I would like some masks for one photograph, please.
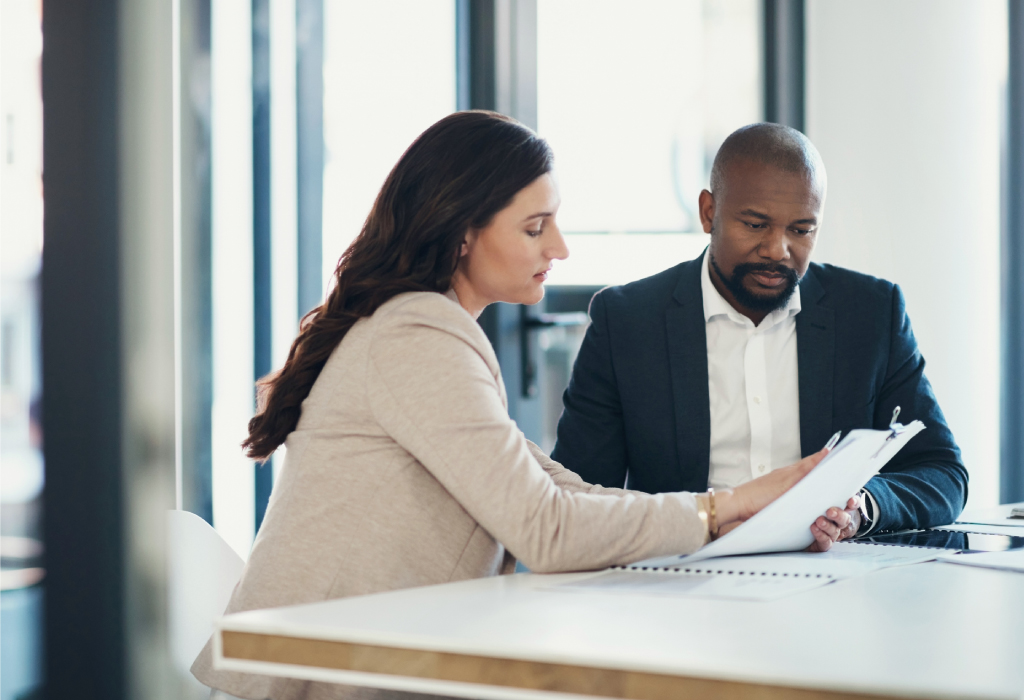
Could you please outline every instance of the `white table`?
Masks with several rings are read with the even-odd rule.
[[[613,593],[550,590],[550,586],[582,575],[515,575],[227,616],[217,623],[217,663],[221,668],[280,676],[480,698],[566,697],[560,693],[641,699],[726,697],[758,699],[888,697],[951,698],[1024,698],[1024,575],[941,563],[930,563],[880,571],[767,603]]]
[[[1018,518],[1010,518],[1010,514],[1013,509],[1024,507],[1024,502],[991,507],[966,510],[957,519],[956,523],[981,524],[1004,527],[1019,527],[1024,528],[1024,519]]]

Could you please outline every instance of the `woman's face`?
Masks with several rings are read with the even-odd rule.
[[[452,283],[462,306],[475,317],[489,304],[498,301],[533,305],[544,297],[543,285],[555,259],[564,259],[569,255],[565,241],[556,223],[556,216],[560,203],[557,186],[551,174],[545,174],[517,193],[512,202],[497,214],[486,228],[469,232],[462,247],[459,265]]]

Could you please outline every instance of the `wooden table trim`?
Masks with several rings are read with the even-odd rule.
[[[877,700],[896,696],[855,693],[610,669],[380,646],[226,630],[221,630],[223,658],[425,679],[633,700],[702,700],[706,698],[719,698],[725,700]]]

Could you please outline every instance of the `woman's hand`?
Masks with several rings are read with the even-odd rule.
[[[787,491],[807,474],[827,455],[828,451],[824,449],[805,458],[795,464],[775,470],[766,475],[729,490],[715,493],[717,517],[720,535],[726,533],[751,517]]]
[[[816,541],[806,551],[815,552],[823,552],[828,551],[834,542],[853,537],[860,527],[860,496],[856,495],[848,500],[845,510],[830,507],[823,517],[819,518],[809,527]]]

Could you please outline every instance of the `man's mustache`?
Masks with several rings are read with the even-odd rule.
[[[781,264],[763,263],[741,263],[736,265],[733,271],[733,280],[739,280],[749,274],[758,273],[762,273],[777,274],[786,277],[787,281],[793,284],[798,283],[800,279],[800,275],[794,269]]]

